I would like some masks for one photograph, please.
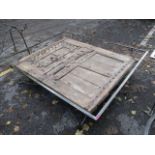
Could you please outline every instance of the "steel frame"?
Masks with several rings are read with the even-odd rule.
[[[24,74],[31,79],[49,91],[60,98],[65,101],[72,106],[77,109],[90,118],[96,121],[99,120],[99,119],[101,116],[109,106],[112,102],[113,100],[123,87],[129,79],[132,76],[136,69],[137,69],[144,59],[149,52],[150,51],[145,51],[145,52],[137,62],[132,68],[129,73],[128,73],[124,79],[112,94],[109,98],[103,105],[102,107],[96,115],[93,115],[95,114],[89,112],[83,108],[73,102],[64,96],[60,94],[54,90],[50,88],[45,84],[33,77],[27,73],[22,71],[23,73]]]

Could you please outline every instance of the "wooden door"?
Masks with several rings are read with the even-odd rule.
[[[54,43],[52,46],[51,46],[36,52],[20,60],[18,64],[17,63],[17,68],[25,72],[33,77],[43,83],[51,89],[55,91],[88,111],[91,112],[108,96],[110,92],[123,76],[130,68],[133,65],[134,61],[132,57],[115,53],[104,49],[100,48],[84,43],[67,38],[66,38]]]

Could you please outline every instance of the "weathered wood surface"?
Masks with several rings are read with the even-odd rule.
[[[30,55],[21,59],[16,67],[23,71],[45,84],[50,88],[56,91],[76,104],[80,105],[80,106],[89,111],[93,111],[109,94],[112,89],[129,69],[133,65],[134,61],[130,56],[121,55],[107,50],[84,43],[67,38],[66,38],[54,43],[52,46],[51,46]]]

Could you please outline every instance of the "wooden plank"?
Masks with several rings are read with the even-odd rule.
[[[86,61],[80,65],[83,67],[89,69],[93,71],[95,71],[100,74],[104,76],[108,76],[109,77],[115,75],[122,66],[122,62],[117,61],[114,59],[104,56],[97,54],[96,54],[87,61]]]
[[[87,69],[80,67],[78,67],[74,69],[70,74],[72,74],[86,81],[88,81],[93,84],[99,87],[99,88],[103,87],[101,86],[104,85],[108,83],[109,79],[108,77],[100,75],[100,74],[93,72]]]
[[[18,68],[23,71],[30,74],[30,75],[35,77],[39,79],[39,80],[43,80],[44,78],[42,75],[42,71],[36,67],[36,66],[25,61],[25,62],[20,63],[17,67]]]
[[[91,103],[91,98],[80,92],[81,91],[76,90],[72,87],[69,87],[71,86],[67,84],[62,81],[54,82],[53,83],[49,80],[45,82],[47,83],[46,84],[52,89],[53,89],[58,92],[63,96],[64,96],[72,101],[72,102],[77,104],[83,108],[87,110],[89,107],[90,101]]]
[[[94,98],[92,105],[91,104],[88,110],[89,111],[94,111],[97,106],[98,105],[102,102],[103,102],[105,98],[109,95],[110,91],[115,87],[113,86],[117,86],[116,85],[121,79],[126,72],[130,69],[134,62],[134,60],[129,61],[131,62],[126,63],[124,67],[121,72],[118,72],[120,73],[116,75],[118,76],[112,77],[111,76],[110,82],[109,84],[104,86],[103,89],[100,90],[100,93],[95,97],[97,98]]]
[[[26,56],[20,59],[18,64],[15,66],[19,66],[17,65],[21,63],[24,61],[30,61],[28,60],[34,61],[34,59],[39,60],[42,58],[40,57],[47,55],[48,52],[52,53],[51,52],[56,50],[62,48],[62,45],[64,41],[64,39],[62,39],[58,41],[53,43],[47,47],[45,47],[33,53],[31,53],[31,55]]]
[[[105,49],[91,45],[86,43],[80,42],[79,41],[68,38],[65,38],[64,41],[71,44],[82,47],[85,47],[91,49],[100,53],[106,56],[112,57],[113,58],[117,58],[122,61],[128,61],[132,58],[128,55],[128,56],[121,54],[115,53]]]
[[[64,65],[72,61],[76,55],[77,55],[78,51],[79,48],[75,49],[74,49],[68,53],[63,57],[57,57],[57,61],[55,61],[47,66],[43,68],[42,69],[42,70],[44,73],[49,75],[49,76],[54,73],[53,72],[52,70],[56,68],[58,66],[63,64]]]
[[[69,73],[70,74],[68,74],[59,81],[62,81],[67,84],[74,89],[75,89],[75,91],[77,90],[85,95],[90,97],[91,98],[95,97],[99,90],[97,86],[87,81],[85,81],[82,79],[81,79],[74,75]]]
[[[58,58],[52,54],[46,57],[47,58],[42,59],[36,63],[37,67],[43,68],[42,69],[47,67],[51,64],[53,64],[53,63],[58,61]]]
[[[64,61],[61,62],[65,65],[63,66],[67,66],[60,72],[59,72],[55,75],[55,79],[59,79],[66,75],[68,73],[79,65],[81,65],[79,64],[85,61],[95,54],[93,51],[89,51],[89,49],[87,52],[83,52],[83,50],[81,53],[81,49],[78,49],[76,53],[75,52],[74,56],[70,57],[71,58],[67,60],[69,61],[62,62]],[[49,77],[53,75],[52,69],[51,72],[48,73]],[[80,50],[80,54],[79,52]]]
[[[52,53],[57,56],[62,57],[71,51],[67,48],[62,48],[58,50]]]
[[[46,57],[42,58],[39,60],[37,62],[38,65],[37,66],[42,68],[46,68],[50,65],[51,65],[55,62],[57,62],[61,60],[61,56],[63,58],[66,54],[70,53],[69,49],[65,48],[61,48],[57,50],[51,52],[51,54],[48,54]]]

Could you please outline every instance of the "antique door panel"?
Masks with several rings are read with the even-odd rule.
[[[64,97],[70,100],[74,103],[91,112],[107,97],[110,92],[123,76],[130,68],[134,62],[133,58],[129,56],[119,54],[106,50],[84,43],[77,41],[71,39],[65,38],[44,49],[34,53],[20,60],[18,64],[17,63],[17,68],[41,82]]]

